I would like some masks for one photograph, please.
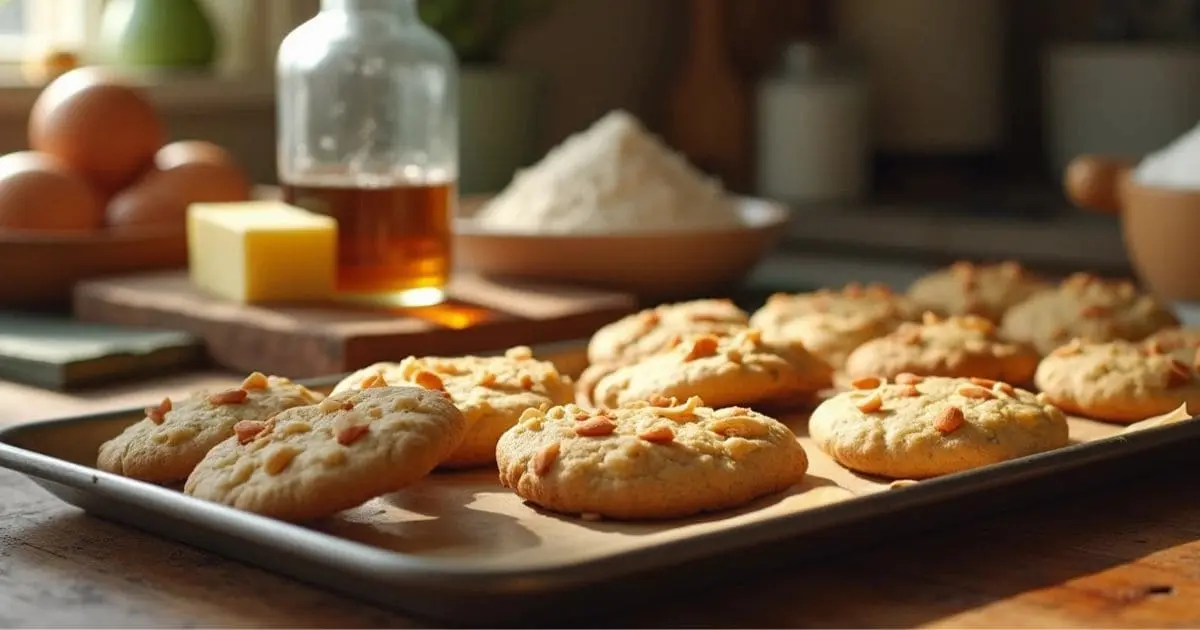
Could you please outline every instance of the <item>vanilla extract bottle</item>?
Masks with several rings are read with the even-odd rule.
[[[288,34],[280,46],[277,64],[278,175],[286,202],[336,218],[339,232],[338,291],[343,297],[391,306],[425,306],[443,301],[452,266],[452,228],[457,199],[457,60],[448,42],[419,19],[415,0],[322,0],[320,13]]]

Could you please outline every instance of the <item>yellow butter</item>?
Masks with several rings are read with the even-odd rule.
[[[333,218],[312,213],[278,201],[253,201],[249,202],[192,204],[188,209],[187,226],[190,277],[193,284],[208,293],[238,302],[292,302],[325,300],[335,294],[337,265],[337,224]]]

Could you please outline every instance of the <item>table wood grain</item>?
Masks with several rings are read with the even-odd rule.
[[[926,626],[955,627],[1200,627],[1200,501],[1195,500],[1200,471],[1183,469],[1174,474],[1138,479],[1049,504],[949,526],[828,559],[803,562],[773,574],[743,578],[685,597],[626,608],[614,602],[612,617],[584,620],[590,627],[867,627]],[[58,626],[115,627],[277,626],[300,627],[423,627],[429,623],[332,594],[230,560],[90,516],[55,499],[19,474],[0,470],[0,627]],[[198,385],[236,382],[233,374],[201,373],[83,394],[56,394],[0,381],[0,426],[50,417],[137,405],[186,391]]]

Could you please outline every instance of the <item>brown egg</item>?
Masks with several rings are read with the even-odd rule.
[[[103,209],[99,198],[85,180],[71,171],[57,159],[49,155],[26,151],[0,156],[0,232],[8,230],[29,230],[64,233],[93,231],[103,227]]]
[[[107,206],[107,224],[117,227],[154,225],[185,226],[187,207],[192,203],[241,201],[250,199],[252,192],[250,182],[241,170],[233,156],[217,145],[201,141],[181,141],[164,146],[155,156],[155,166],[131,186],[114,196]]]
[[[165,141],[164,126],[153,106],[139,90],[98,68],[85,67],[69,71],[51,82],[40,94],[31,111],[29,126],[29,142],[33,149],[54,155],[72,169],[84,175],[94,186],[107,193],[115,192],[134,181],[152,164],[155,154]]]

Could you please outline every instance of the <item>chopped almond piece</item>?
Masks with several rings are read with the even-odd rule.
[[[915,386],[911,385],[905,385],[901,387],[898,393],[904,397],[916,397],[921,395],[921,393]]]
[[[583,437],[598,437],[610,435],[615,431],[616,427],[615,423],[609,418],[604,416],[598,416],[577,423],[574,428],[576,434]]]
[[[857,408],[864,413],[873,413],[881,410],[883,406],[883,402],[881,396],[877,393],[873,394],[857,403]]]
[[[957,393],[962,396],[968,398],[984,400],[991,399],[995,397],[991,390],[976,386],[965,386],[960,388]]]
[[[648,442],[660,444],[673,442],[675,436],[674,431],[668,426],[662,425],[650,428],[638,434],[639,438]]]
[[[533,378],[528,374],[522,374],[520,378],[520,384],[522,388],[526,391],[530,391],[535,387],[535,382]]]
[[[720,341],[715,336],[707,335],[698,338],[694,340],[691,348],[686,355],[684,361],[690,361],[715,355]]]
[[[266,423],[259,421],[244,420],[236,423],[233,428],[239,444],[245,444],[251,441],[266,429]]]
[[[165,415],[172,410],[172,401],[168,398],[164,398],[157,407],[149,407],[145,409],[145,413],[146,417],[156,424],[161,424],[165,419]]]
[[[260,372],[253,372],[245,378],[241,386],[244,390],[261,389],[266,389],[269,384],[269,378]]]
[[[874,389],[879,387],[883,384],[880,378],[873,376],[868,376],[855,379],[851,382],[851,386],[855,389],[863,390],[866,389]]]
[[[1011,384],[1004,382],[997,382],[992,386],[993,391],[1005,394],[1011,396],[1015,395],[1015,388]]]
[[[367,389],[381,387],[387,387],[388,385],[385,379],[381,373],[374,373],[364,378],[360,383],[359,387],[364,390]]]
[[[241,404],[248,398],[248,392],[244,389],[236,388],[214,394],[209,396],[207,400],[214,405],[222,405]]]
[[[894,379],[895,383],[906,385],[914,385],[919,384],[925,380],[925,377],[909,373],[900,373]]]
[[[336,435],[336,440],[340,445],[347,446],[351,445],[356,442],[368,433],[370,426],[368,422],[361,424],[350,424],[342,428]]]
[[[944,434],[948,434],[953,432],[960,428],[965,422],[965,417],[963,411],[957,407],[948,407],[941,412],[937,417],[934,424],[935,429]]]
[[[994,387],[998,383],[995,380],[975,377],[969,378],[970,382],[976,385],[983,387],[990,388]]]
[[[561,446],[559,442],[554,442],[547,445],[536,454],[532,460],[533,472],[539,476],[543,476],[549,472],[560,455],[561,450]]]
[[[413,377],[413,382],[420,387],[428,390],[441,391],[445,391],[445,385],[441,378],[436,374],[426,370],[420,370]]]

